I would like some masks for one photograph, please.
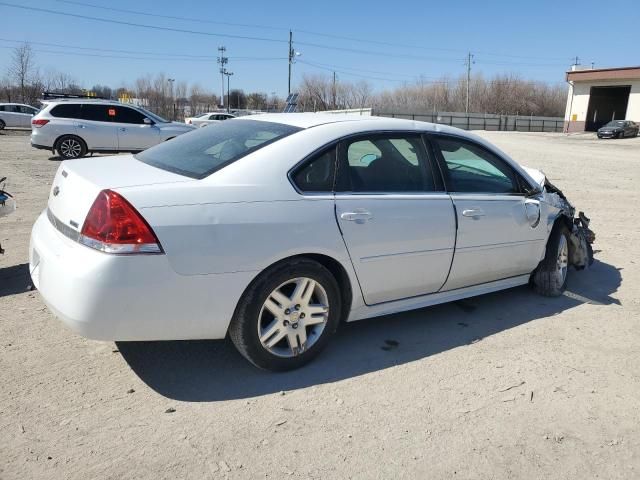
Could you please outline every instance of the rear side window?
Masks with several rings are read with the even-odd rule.
[[[179,136],[167,142],[162,143],[135,155],[137,159],[152,166],[197,179],[203,178],[239,159],[265,146],[302,129],[284,124],[251,120],[233,120],[224,122],[214,128],[203,128]]]
[[[93,104],[85,104],[81,106],[80,117],[81,119],[93,121],[107,122],[111,121],[108,112],[109,106],[105,105]]]
[[[51,109],[50,114],[55,117],[64,118],[69,118],[76,119],[81,118],[81,104],[60,104]]]
[[[305,192],[329,192],[333,191],[336,154],[336,149],[334,145],[333,147],[315,156],[296,169],[291,176],[293,182],[300,191]]]
[[[358,139],[345,142],[343,150],[337,190],[342,191],[380,193],[419,192],[436,190],[433,175],[427,152],[419,135],[398,133],[399,134],[375,134],[364,136]]]

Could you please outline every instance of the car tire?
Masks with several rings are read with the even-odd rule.
[[[66,135],[59,138],[56,143],[55,148],[59,156],[66,160],[80,158],[87,154],[87,147],[85,142],[81,138],[71,135]]]
[[[561,222],[557,222],[553,228],[548,240],[544,259],[539,264],[533,275],[533,285],[536,292],[544,296],[551,297],[559,296],[565,291],[568,276],[569,266],[569,239],[570,233],[567,227]]]
[[[5,129],[6,125],[6,123],[2,120],[0,120],[0,130],[1,130]]]
[[[619,139],[623,139],[625,137],[624,132],[625,131],[622,131],[618,133],[617,138]]]
[[[229,336],[239,352],[254,365],[262,369],[274,371],[287,371],[301,367],[317,356],[326,345],[338,326],[342,307],[338,283],[330,271],[318,262],[304,258],[295,258],[278,263],[260,274],[245,291],[237,307],[229,328]]]

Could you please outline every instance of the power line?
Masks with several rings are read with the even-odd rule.
[[[196,55],[172,53],[143,51],[127,50],[110,49],[63,44],[43,42],[28,40],[17,40],[0,38],[0,41],[22,44],[27,43],[35,45],[39,45],[63,48],[69,48],[82,50],[115,53],[121,53],[141,55],[151,55],[161,57],[178,57],[188,59],[201,59],[209,61],[213,58],[211,55]],[[286,57],[258,57],[241,56],[237,57],[229,57],[235,60],[286,60]],[[78,52],[69,52],[71,54]],[[129,57],[121,57],[125,58]]]
[[[145,24],[133,22],[103,18],[66,12],[61,12],[53,10],[14,4],[0,1],[0,5],[26,10],[35,11],[57,15],[95,21],[149,29],[215,37],[220,37],[271,42],[276,43],[287,43],[287,40],[252,36],[229,34],[216,33]],[[310,47],[368,55],[379,56],[388,56],[390,53],[377,51],[327,45],[310,42],[297,42],[298,45]],[[456,58],[433,57],[429,57],[407,54],[399,54],[395,53],[393,57],[398,58],[443,62],[458,62]],[[549,66],[547,65],[535,64],[530,66]],[[503,64],[509,64],[507,61]],[[526,65],[522,63],[519,65]]]
[[[363,75],[355,73],[344,71],[334,68],[323,66],[320,64],[315,63],[304,60],[298,60],[298,62],[309,66],[328,71],[340,73],[344,75],[373,80],[377,80],[393,82],[405,83],[408,81],[405,79],[376,77],[368,75]]]
[[[390,72],[364,69],[348,67],[340,66],[336,65],[317,62],[314,62],[314,65],[319,66],[328,67],[326,68],[332,71],[334,70],[346,71],[350,71],[379,74],[386,75]],[[397,76],[412,78],[416,78],[416,74],[404,74],[395,72],[393,73]],[[435,80],[435,78],[431,77],[426,77],[422,76],[420,77],[426,79],[431,78]]]
[[[104,10],[152,17],[201,23],[221,25],[235,27],[264,29],[275,31],[287,31],[290,29],[283,27],[277,27],[260,24],[252,24],[225,22],[201,18],[165,15],[134,10],[103,6],[92,3],[69,0],[54,0],[58,2],[73,5],[82,6]],[[304,29],[291,29],[295,32],[310,35],[341,40],[353,41],[391,47],[409,48],[432,51],[440,51],[458,53],[464,52],[464,50],[438,47],[429,47],[425,46],[391,42],[339,35],[313,31]],[[476,52],[482,55],[502,57],[531,59],[538,60],[565,60],[564,58],[558,57],[542,57],[519,55],[506,54],[494,52]]]
[[[200,18],[165,15],[133,10],[110,7],[89,3],[81,2],[70,0],[53,0],[55,1],[68,4],[82,6],[104,10],[152,17],[193,22],[202,23],[213,24],[236,27],[255,28],[282,31],[289,30],[282,27],[276,27],[264,25],[224,22]]]
[[[64,16],[107,23],[117,24],[164,31],[168,31],[180,33],[184,33],[214,37],[219,37],[262,41],[278,43],[286,43],[286,41],[272,38],[249,36],[230,34],[225,34],[175,28],[144,24],[133,22],[103,18],[66,12],[61,12],[49,9],[40,8],[14,4],[6,2],[0,2],[0,5],[31,11],[36,11],[55,15]]]
[[[97,57],[95,58],[110,58],[128,60],[138,60],[161,61],[166,62],[167,58],[157,57],[145,57],[116,55],[112,55],[101,53],[72,52],[37,48],[32,50],[36,53],[41,53],[54,54],[66,56]],[[171,58],[171,61],[191,62],[200,63],[209,63],[216,57],[210,56],[210,57],[201,59],[197,58]],[[228,57],[231,59],[241,61],[282,60],[286,60],[286,58],[280,58],[276,57],[270,58],[246,57]],[[0,46],[0,48],[7,49],[13,49],[16,47],[8,46]]]

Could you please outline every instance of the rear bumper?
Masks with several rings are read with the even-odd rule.
[[[32,231],[30,250],[30,271],[33,282],[52,312],[74,331],[87,338],[112,341],[206,339],[224,338],[236,304],[245,288],[254,276],[255,272],[246,272],[212,275],[179,275],[171,268],[166,255],[115,255],[105,254],[79,244],[58,232],[44,213],[37,219]]]
[[[33,143],[33,141],[32,140],[31,145],[32,147],[37,149],[46,150],[52,150],[52,147],[50,147]]]

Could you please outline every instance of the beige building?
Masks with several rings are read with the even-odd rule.
[[[569,132],[586,131],[595,131],[606,123],[612,120],[632,120],[640,123],[640,67],[633,67],[598,69],[582,69],[578,66],[566,73],[566,79],[569,84],[569,90],[565,115],[565,131]]]

